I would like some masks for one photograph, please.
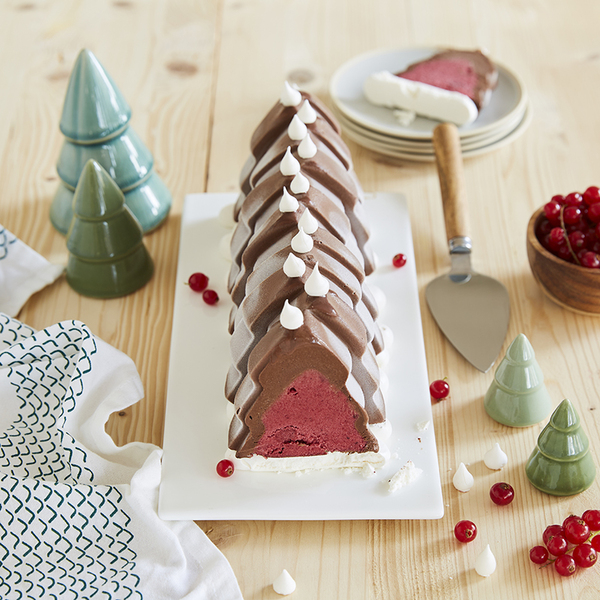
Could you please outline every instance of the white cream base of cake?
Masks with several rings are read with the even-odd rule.
[[[387,71],[382,71],[371,74],[365,81],[363,91],[368,101],[375,105],[411,111],[423,116],[445,122],[451,122],[459,126],[467,125],[471,123],[477,118],[478,110],[474,102],[467,96],[461,93],[446,90],[427,84],[413,81],[399,77]]]
[[[316,470],[337,469],[357,471],[363,471],[367,476],[377,469],[382,468],[390,457],[390,453],[384,441],[391,435],[391,426],[388,421],[378,424],[369,426],[369,430],[377,439],[380,448],[378,452],[351,453],[337,452],[331,452],[321,455],[293,457],[267,458],[256,454],[246,458],[237,458],[234,450],[228,449],[225,457],[233,462],[236,469],[258,471],[282,473],[299,473]]]

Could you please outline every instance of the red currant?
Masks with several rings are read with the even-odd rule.
[[[191,289],[196,292],[200,292],[206,289],[209,280],[207,276],[201,272],[196,272],[189,276],[188,283]]]
[[[556,535],[563,536],[564,532],[562,526],[554,524],[547,527],[544,531],[542,537],[544,544],[548,545],[549,540]]]
[[[565,204],[565,198],[563,195],[559,194],[552,196],[551,201],[556,202],[561,205]]]
[[[495,504],[502,506],[510,504],[514,498],[514,489],[508,483],[500,482],[493,485],[490,490],[490,497]]]
[[[542,218],[538,224],[536,232],[536,236],[540,239],[545,235],[551,232],[552,228],[556,226],[546,218]]]
[[[547,562],[549,555],[548,550],[543,546],[539,545],[532,548],[529,555],[532,562],[536,564],[543,564]]]
[[[569,234],[569,242],[574,252],[578,252],[577,251],[585,248],[587,239],[586,234],[580,230],[576,230]]]
[[[559,535],[554,535],[548,540],[547,545],[548,551],[555,556],[560,556],[566,553],[568,549],[568,542],[563,536]]]
[[[564,243],[565,239],[565,235],[564,231],[562,227],[554,227],[550,232],[549,242],[554,246],[558,247],[560,244]]]
[[[586,523],[591,531],[600,531],[600,510],[587,510],[582,514],[582,518]]]
[[[565,518],[562,524],[563,530],[565,526],[571,521],[580,519],[580,517],[572,514]]]
[[[467,520],[461,520],[455,525],[454,532],[455,536],[457,540],[463,543],[467,543],[473,541],[477,535],[477,528],[475,524],[471,521]]]
[[[595,186],[589,186],[583,194],[583,199],[585,203],[589,206],[596,203],[600,202],[600,189]]]
[[[561,204],[553,199],[551,201],[544,205],[544,213],[547,219],[552,222],[556,222],[560,219]]]
[[[434,380],[430,385],[430,394],[434,399],[439,400],[445,399],[449,394],[450,390],[449,385],[445,380]]]
[[[204,302],[210,305],[214,305],[215,304],[219,301],[219,297],[217,293],[214,290],[208,289],[203,292],[203,298]]]
[[[573,551],[573,557],[577,566],[584,568],[588,568],[592,566],[596,563],[597,559],[597,552],[590,544],[584,543],[583,544],[576,546]]]
[[[592,251],[584,251],[579,258],[582,266],[589,268],[600,268],[600,259],[598,254]]]
[[[399,253],[394,256],[392,260],[392,263],[395,268],[400,268],[404,266],[405,265],[407,260],[405,255],[401,253]]]
[[[600,535],[597,535],[592,538],[591,543],[592,547],[598,552],[600,552]]]
[[[596,203],[589,206],[587,213],[588,219],[594,223],[599,223],[600,221],[600,203]]]
[[[566,261],[572,262],[572,257],[571,252],[567,245],[563,244],[563,245],[559,246],[556,252],[556,256]]]
[[[573,192],[568,194],[565,197],[565,204],[568,206],[574,206],[578,207],[582,204],[583,200],[583,198],[581,194],[577,192]]]
[[[222,459],[217,463],[216,467],[216,471],[219,476],[226,478],[231,476],[234,472],[234,465],[232,461],[227,459]]]
[[[579,223],[581,219],[582,213],[578,207],[574,206],[566,206],[563,211],[563,219],[566,225],[574,225]]]
[[[568,521],[564,526],[564,536],[569,543],[576,544],[582,544],[587,540],[590,534],[590,530],[586,522],[580,518],[576,518]]]
[[[576,572],[577,567],[574,558],[570,555],[566,555],[559,556],[554,563],[556,572],[560,575],[564,577],[568,577],[572,575]]]

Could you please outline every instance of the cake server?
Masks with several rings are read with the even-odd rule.
[[[510,301],[505,286],[493,278],[474,272],[471,266],[471,255],[472,243],[470,237],[460,141],[457,128],[448,122],[434,128],[433,141],[440,183],[446,231],[449,247],[451,266],[449,273],[438,277],[429,283],[426,289],[426,298],[430,311],[441,330],[456,349],[472,364],[482,372],[487,372],[495,361],[500,351],[508,329]]]

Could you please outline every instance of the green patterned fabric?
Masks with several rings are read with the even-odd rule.
[[[150,444],[134,443],[118,448],[103,429],[110,412],[125,409],[144,395],[133,361],[95,337],[83,323],[68,320],[37,332],[0,312],[0,596],[1,600],[86,599],[227,600],[241,600],[239,589],[227,561],[193,522],[167,523],[159,519],[156,512],[160,474],[161,450]]]

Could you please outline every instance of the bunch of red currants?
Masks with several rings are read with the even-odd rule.
[[[545,528],[542,538],[545,545],[534,546],[530,551],[530,560],[536,564],[546,566],[553,563],[556,571],[559,575],[566,577],[573,575],[580,568],[588,568],[595,565],[600,548],[600,521],[600,510],[586,510],[581,516],[571,515],[565,519],[562,525],[554,524]]]
[[[537,225],[535,233],[542,246],[554,255],[563,260],[589,268],[600,268],[600,189],[595,186],[589,186],[584,193],[572,192],[566,195],[555,195],[544,207],[544,214]]]

